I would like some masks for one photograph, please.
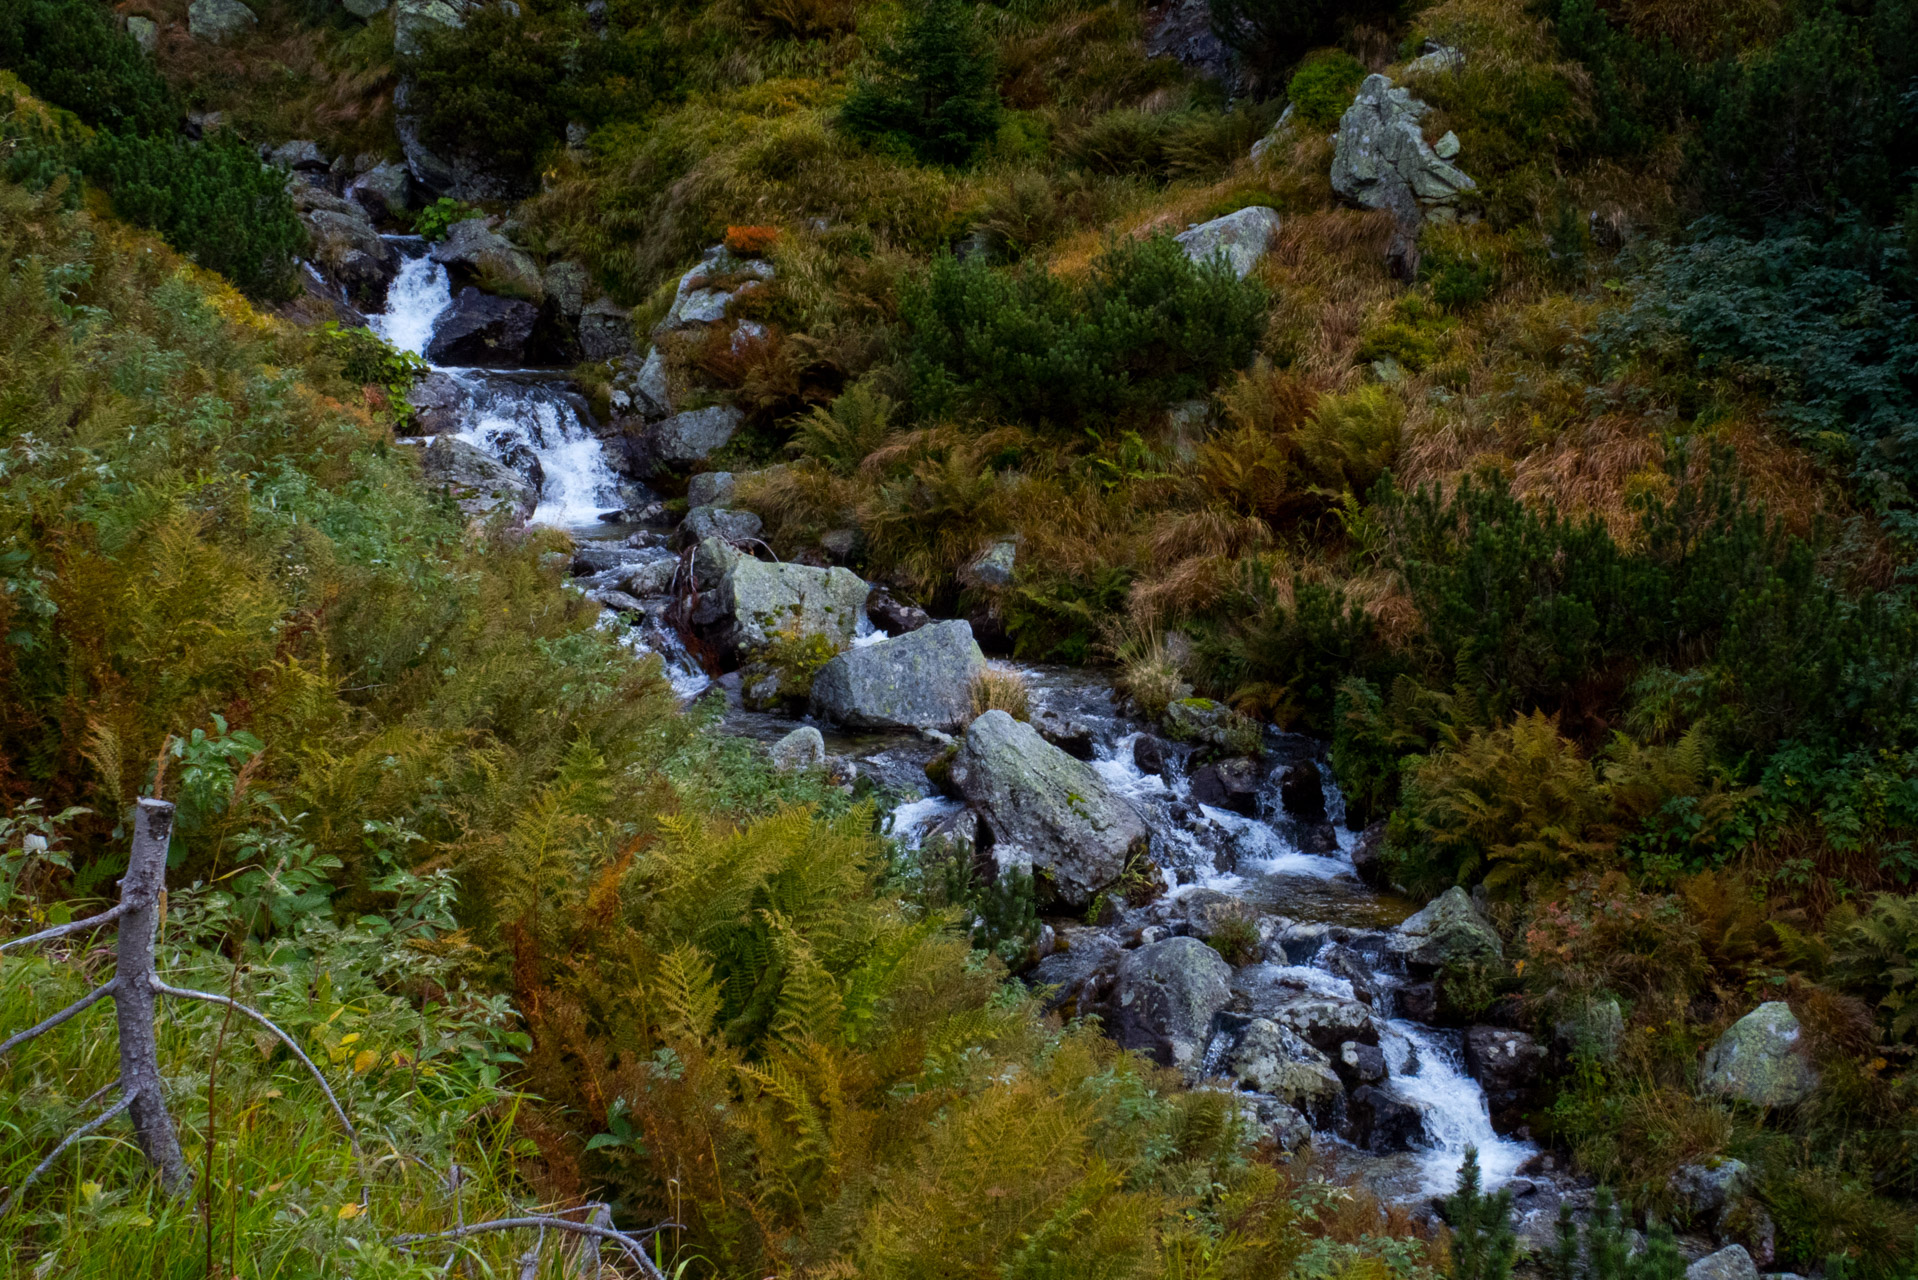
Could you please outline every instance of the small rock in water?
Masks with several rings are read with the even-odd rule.
[[[1332,1061],[1335,1070],[1350,1087],[1378,1083],[1387,1077],[1387,1064],[1382,1050],[1375,1046],[1356,1041],[1347,1041],[1342,1043]]]
[[[987,666],[966,622],[952,619],[899,636],[848,649],[824,664],[813,678],[812,703],[814,714],[851,727],[874,729],[922,728],[945,730],[961,728],[971,716],[971,685]]]
[[[621,613],[641,613],[645,608],[640,600],[622,591],[615,589],[600,589],[588,593],[589,597],[605,607]]]
[[[772,746],[771,755],[775,769],[785,772],[823,768],[827,762],[823,736],[816,727],[803,726],[792,731]]]
[[[1166,760],[1167,744],[1161,739],[1149,733],[1140,733],[1134,741],[1133,752],[1134,765],[1141,773],[1164,777],[1166,770]]]
[[[1306,823],[1324,822],[1327,813],[1323,794],[1322,777],[1317,764],[1307,759],[1291,766],[1286,771],[1280,785],[1281,804],[1289,816]]]
[[[875,587],[869,595],[866,606],[868,615],[873,623],[893,636],[909,633],[927,625],[932,620],[926,610],[900,602],[883,587]]]
[[[1198,803],[1235,812],[1248,817],[1256,815],[1260,779],[1257,762],[1241,758],[1235,758],[1202,767],[1191,776],[1190,787],[1192,798]]]
[[[1198,1071],[1214,1016],[1229,1000],[1228,980],[1231,970],[1218,953],[1195,938],[1169,938],[1128,953],[1119,965],[1117,1037],[1125,1047],[1142,1050],[1164,1065],[1178,1067],[1190,1077]]]

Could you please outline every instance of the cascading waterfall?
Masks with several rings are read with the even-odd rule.
[[[457,436],[502,460],[537,486],[541,497],[530,521],[567,528],[588,528],[597,523],[602,513],[623,505],[619,478],[608,465],[584,400],[565,385],[526,374],[433,366],[459,384],[469,400]],[[424,355],[439,317],[453,301],[447,269],[426,255],[424,242],[416,236],[389,237],[406,259],[389,290],[387,312],[370,318],[376,332],[400,349]]]

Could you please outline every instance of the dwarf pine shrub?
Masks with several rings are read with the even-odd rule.
[[[965,0],[919,0],[909,9],[901,31],[877,48],[872,75],[859,81],[840,109],[839,123],[846,132],[872,147],[917,158],[921,163],[958,166],[968,163],[998,129],[1000,110],[993,53]]]
[[[115,21],[111,10],[94,0],[11,0],[0,13],[0,66],[14,71],[41,99],[76,113],[87,124],[127,135],[158,136],[173,133],[183,112],[174,93],[146,53]]]

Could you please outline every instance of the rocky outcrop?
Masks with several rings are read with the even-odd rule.
[[[130,15],[126,20],[126,32],[146,54],[151,55],[157,50],[159,29],[158,24],[151,18],[141,15]]]
[[[188,29],[191,38],[219,44],[250,32],[257,27],[258,20],[253,10],[238,0],[193,0],[188,7]]]
[[[655,328],[656,334],[714,324],[724,318],[728,306],[741,291],[756,287],[758,282],[772,279],[775,274],[772,264],[761,259],[742,258],[732,254],[721,245],[709,249],[698,264],[683,274],[676,288],[674,300],[666,315]]]
[[[824,768],[826,759],[825,746],[822,734],[816,727],[803,726],[792,731],[772,746],[770,752],[775,770],[787,772]]]
[[[1729,1205],[1748,1194],[1753,1185],[1751,1170],[1744,1162],[1734,1159],[1722,1159],[1714,1162],[1683,1165],[1673,1173],[1668,1183],[1674,1204],[1687,1221],[1708,1225],[1716,1222]]]
[[[516,472],[480,448],[448,434],[437,437],[422,455],[422,472],[429,483],[448,492],[467,516],[484,517],[503,512],[522,518],[537,505],[538,491]]]
[[[1387,949],[1403,958],[1407,965],[1430,972],[1452,967],[1490,963],[1503,959],[1502,943],[1496,931],[1477,910],[1463,888],[1455,886],[1409,918],[1388,936]]]
[[[1425,140],[1419,123],[1431,108],[1402,88],[1395,88],[1388,77],[1374,73],[1363,82],[1351,107],[1344,113],[1337,132],[1331,178],[1334,191],[1366,208],[1401,211],[1409,198],[1414,213],[1452,204],[1461,194],[1475,189],[1474,180],[1435,153]]]
[[[656,475],[666,471],[683,469],[704,461],[730,441],[744,421],[744,415],[730,405],[713,405],[704,408],[680,412],[646,426],[635,445],[636,463],[642,475]]]
[[[1807,1099],[1819,1082],[1819,1075],[1807,1057],[1800,1024],[1784,1002],[1774,1001],[1762,1004],[1729,1028],[1705,1057],[1701,1078],[1703,1091],[1759,1107],[1793,1106]]]
[[[1200,264],[1221,256],[1237,278],[1244,279],[1267,254],[1280,227],[1280,217],[1276,210],[1263,206],[1251,206],[1193,227],[1175,237],[1189,259]]]
[[[1148,57],[1168,57],[1227,84],[1233,84],[1236,79],[1232,54],[1215,33],[1207,0],[1163,0],[1148,12],[1146,19],[1146,52]]]
[[[545,300],[545,288],[540,271],[531,256],[494,231],[485,218],[472,218],[449,226],[446,236],[428,252],[432,260],[464,274],[487,292],[524,300],[536,306]]]
[[[1120,878],[1130,857],[1148,848],[1149,832],[1137,809],[1113,791],[1093,768],[1044,741],[1035,730],[996,709],[974,719],[951,768],[951,780],[978,814],[992,839],[990,852],[1001,872],[1015,867],[1029,869],[1043,882],[1043,894],[1069,909],[1085,907],[1098,892]]]
[[[905,635],[849,649],[828,661],[813,678],[812,709],[815,715],[849,727],[868,729],[957,729],[970,718],[972,681],[987,665],[966,621],[952,620],[933,624]]]
[[[1190,1078],[1196,1076],[1212,1032],[1213,1019],[1229,1000],[1227,984],[1230,968],[1216,951],[1193,938],[1171,938],[1128,952],[1119,965],[1116,991],[1117,1019],[1114,1031],[1121,1045],[1144,1052],[1163,1065],[1178,1067]],[[1002,712],[987,713],[1013,722]]]
[[[470,285],[461,291],[438,321],[425,353],[430,362],[443,365],[509,367],[524,364],[527,344],[538,318],[538,309],[529,302],[487,294]]]
[[[416,184],[428,194],[470,201],[506,200],[524,194],[522,183],[492,169],[483,154],[456,148],[442,151],[429,147],[420,131],[418,118],[409,112],[410,84],[404,80],[394,89],[395,133],[405,157],[407,170]],[[425,0],[418,7],[438,13],[455,13],[456,5],[444,0]],[[457,21],[441,23],[421,23],[425,25],[460,25]],[[400,0],[402,17],[409,0]]]

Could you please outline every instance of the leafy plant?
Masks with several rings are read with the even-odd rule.
[[[1327,129],[1335,125],[1352,102],[1355,91],[1365,75],[1365,68],[1357,59],[1341,50],[1332,50],[1309,56],[1292,75],[1286,86],[1286,95],[1300,125],[1316,129]]]
[[[342,374],[351,382],[379,388],[394,413],[396,428],[403,430],[413,421],[413,409],[407,398],[416,382],[430,367],[422,357],[395,347],[370,329],[363,327],[342,328],[338,323],[329,321],[320,327],[320,338],[339,361]]]
[[[1918,899],[1890,894],[1876,894],[1862,912],[1854,907],[1843,908],[1827,922],[1827,935],[1831,941],[1834,974],[1843,984],[1873,1000],[1892,1043],[1906,1042],[1918,1028]]]
[[[480,211],[475,207],[449,196],[441,196],[423,208],[415,216],[413,230],[429,242],[443,240],[453,224],[478,216]]]

